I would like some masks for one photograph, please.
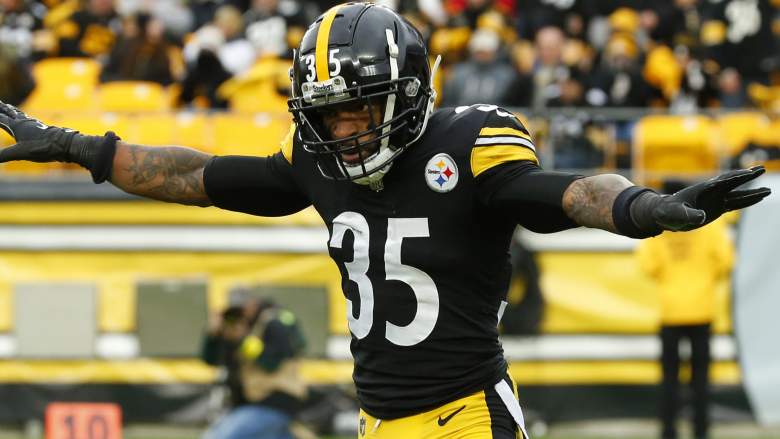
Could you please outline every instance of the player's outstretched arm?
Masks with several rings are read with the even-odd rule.
[[[758,166],[748,169],[731,171],[688,187],[672,195],[660,195],[647,188],[635,186],[622,176],[610,174],[599,175],[576,180],[565,190],[563,198],[563,209],[568,216],[582,226],[598,228],[636,238],[655,236],[665,230],[684,231],[695,229],[713,221],[728,211],[745,208],[757,203],[771,193],[770,188],[736,189],[741,185],[756,178],[765,172],[764,167]]]
[[[149,147],[117,141],[110,180],[112,184],[129,193],[164,201],[199,206],[210,206],[211,202],[205,192],[203,175],[205,166],[212,155],[183,147]]]
[[[616,199],[620,193],[633,185],[629,180],[622,176],[615,174],[604,174],[579,179],[572,182],[564,192],[562,204],[565,213],[578,224],[582,226],[607,230],[615,233],[619,233],[614,224],[612,213],[612,209]]]
[[[108,180],[121,189],[127,192],[159,200],[184,204],[207,206],[211,203],[204,190],[203,177],[204,166],[211,156],[191,149],[179,147],[147,147],[123,143],[112,133],[102,136],[87,136],[66,128],[48,126],[22,112],[13,106],[0,102],[0,127],[14,137],[17,143],[0,151],[0,163],[18,160],[38,162],[64,162],[77,163],[90,171],[95,182],[99,183]]]

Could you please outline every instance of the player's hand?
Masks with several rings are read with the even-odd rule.
[[[687,231],[703,226],[715,220],[726,212],[744,208],[757,203],[770,194],[771,190],[765,187],[750,189],[736,190],[737,187],[762,175],[765,171],[764,166],[757,166],[749,169],[731,171],[697,184],[688,187],[674,194],[659,197],[651,212],[652,218],[661,229],[675,231]]]
[[[74,130],[52,126],[48,126],[40,121],[27,115],[15,107],[0,101],[0,127],[13,137],[17,143],[6,148],[0,150],[0,163],[21,160],[37,162],[70,162],[79,164],[90,171],[95,182],[99,183],[109,179],[117,138],[111,131],[104,136],[91,136],[83,135]]]
[[[50,162],[54,161],[67,162],[74,162],[70,150],[73,138],[77,135],[76,131],[48,126],[34,118],[30,117],[15,107],[0,101],[0,127],[15,139],[17,143],[4,149],[0,150],[0,163],[18,160],[24,160],[36,162]]]

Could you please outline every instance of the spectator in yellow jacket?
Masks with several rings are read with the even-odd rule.
[[[702,228],[686,233],[666,232],[659,236],[640,242],[637,251],[639,262],[643,271],[656,281],[661,301],[661,327],[660,336],[662,344],[661,362],[663,371],[661,413],[663,439],[677,439],[676,422],[678,403],[678,380],[680,359],[677,345],[683,336],[689,339],[691,347],[692,381],[694,413],[694,431],[696,439],[707,438],[709,419],[708,413],[710,346],[711,323],[714,315],[716,283],[725,275],[729,273],[733,263],[733,248],[724,223],[720,220]],[[664,192],[671,193],[682,186],[667,182]]]

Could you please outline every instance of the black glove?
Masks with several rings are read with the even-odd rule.
[[[752,168],[732,171],[688,187],[672,195],[659,195],[651,191],[644,192],[633,201],[630,212],[632,220],[641,231],[650,235],[657,234],[664,230],[683,231],[695,229],[714,221],[726,212],[743,208],[756,204],[771,193],[771,189],[763,187],[755,189],[736,190],[737,187],[762,175],[765,171],[764,166],[757,166]]]
[[[118,138],[114,133],[110,132],[103,136],[91,136],[83,135],[71,129],[48,126],[38,120],[28,116],[14,106],[0,102],[0,127],[15,139],[17,143],[6,148],[0,150],[0,163],[19,160],[38,162],[51,162],[55,161],[76,163],[91,171],[94,182],[99,183],[105,181],[110,175],[113,158]]]

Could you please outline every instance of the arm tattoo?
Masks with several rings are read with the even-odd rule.
[[[203,180],[203,168],[211,156],[191,149],[180,147],[149,147],[127,144],[123,144],[126,154],[119,167],[114,172],[112,180],[117,186],[126,191],[139,195],[164,201],[203,206],[207,206],[211,204],[205,192]]]
[[[620,192],[633,185],[630,181],[620,175],[612,174],[605,174],[584,178],[574,181],[566,190],[563,197],[563,209],[569,217],[582,226],[602,229],[617,233],[612,214],[613,205]]]

